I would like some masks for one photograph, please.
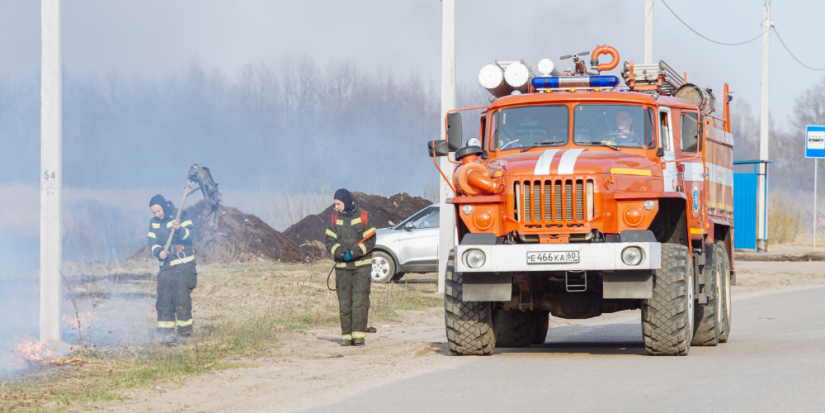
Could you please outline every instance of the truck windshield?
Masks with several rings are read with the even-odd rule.
[[[580,145],[595,145],[640,148],[650,144],[652,140],[652,128],[649,121],[645,121],[646,117],[646,111],[642,106],[634,105],[580,105],[575,108],[574,123],[575,127],[574,142]]]
[[[569,110],[567,106],[561,105],[554,105],[550,106],[532,106],[503,109],[498,117],[499,121],[495,123],[494,137],[496,148],[500,150],[505,150],[535,146],[558,146],[563,145],[568,141],[569,125]]]

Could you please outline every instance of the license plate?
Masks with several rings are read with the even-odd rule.
[[[546,264],[569,263],[579,263],[579,251],[560,251],[558,252],[527,252],[527,264]]]

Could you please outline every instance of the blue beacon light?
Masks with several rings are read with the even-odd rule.
[[[532,86],[537,89],[550,89],[563,88],[586,87],[615,88],[619,83],[619,77],[610,75],[599,75],[597,76],[566,76],[536,77],[532,79]]]

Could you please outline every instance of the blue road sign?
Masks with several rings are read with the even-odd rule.
[[[825,126],[819,125],[808,125],[806,128],[806,141],[805,158],[825,158]]]

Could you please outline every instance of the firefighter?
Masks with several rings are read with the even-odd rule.
[[[338,189],[334,195],[334,211],[325,231],[325,246],[335,260],[336,283],[342,332],[342,346],[358,345],[365,345],[365,335],[367,328],[372,260],[372,251],[376,242],[374,222],[370,214],[355,204],[349,191],[345,189]]]
[[[617,128],[614,136],[619,138],[612,141],[617,145],[626,146],[642,146],[643,144],[642,140],[638,134],[633,128],[633,124],[635,120],[629,109],[621,108],[616,112],[616,122]]]
[[[156,195],[150,201],[150,208],[155,217],[150,220],[148,238],[150,251],[158,259],[159,267],[156,305],[158,324],[158,330],[164,338],[163,342],[169,346],[178,343],[185,344],[185,338],[192,334],[193,324],[191,294],[197,283],[197,274],[193,251],[193,240],[195,236],[193,224],[185,211],[181,211],[180,220],[176,220],[177,209],[161,195]],[[164,251],[165,245],[173,228],[175,231],[169,251]],[[177,338],[174,336],[177,328]]]

